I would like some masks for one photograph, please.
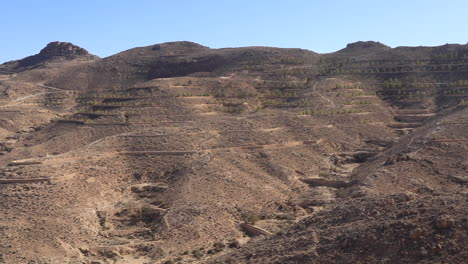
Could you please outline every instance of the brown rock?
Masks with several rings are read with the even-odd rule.
[[[45,48],[40,51],[39,55],[48,57],[55,56],[59,56],[80,55],[89,55],[88,51],[80,47],[68,42],[63,42],[55,41],[57,42],[52,42],[48,44]]]
[[[413,240],[416,240],[420,238],[420,237],[424,235],[424,231],[422,230],[423,229],[417,228],[415,229],[410,233],[409,238]]]
[[[428,251],[423,247],[421,247],[420,250],[420,254],[423,256],[427,256],[428,255]]]
[[[263,229],[249,224],[247,223],[242,223],[241,226],[242,229],[249,234],[253,236],[271,235],[271,233],[266,230]]]
[[[440,229],[447,229],[451,228],[454,224],[454,220],[451,217],[447,215],[442,215],[444,216],[440,216],[436,219],[435,226]]]

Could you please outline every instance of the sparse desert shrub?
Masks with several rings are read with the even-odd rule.
[[[219,98],[226,97],[226,93],[222,92],[216,92],[214,95],[214,97]]]
[[[228,113],[239,113],[243,110],[239,107],[227,107],[225,111]]]
[[[192,251],[192,256],[196,258],[196,259],[200,259],[204,256],[204,252],[200,249],[197,249]]]
[[[240,242],[236,239],[231,240],[228,244],[228,247],[231,248],[239,248],[240,246]]]
[[[248,223],[253,224],[261,219],[257,214],[251,212],[247,212],[242,214],[241,217],[243,220],[244,221]]]
[[[219,252],[223,251],[223,249],[227,246],[222,242],[217,242],[213,244],[213,248],[217,254],[218,251]]]
[[[284,103],[278,100],[272,99],[268,99],[264,101],[264,104],[267,105],[279,105],[284,104]]]
[[[219,253],[223,251],[223,248],[213,248],[209,250],[208,249],[207,254],[213,255]]]
[[[315,112],[311,109],[307,109],[299,113],[301,115],[313,115],[314,113]]]
[[[325,178],[329,176],[328,173],[321,172],[320,174],[319,172],[319,177]]]

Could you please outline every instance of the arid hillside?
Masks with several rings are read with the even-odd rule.
[[[337,263],[463,263],[467,259],[468,201],[468,45],[447,45],[436,47],[389,47],[377,42],[356,42],[335,53],[319,54],[307,50],[260,47],[213,49],[191,42],[172,42],[128,50],[102,59],[70,43],[53,41],[36,55],[0,65],[0,242],[0,263]]]

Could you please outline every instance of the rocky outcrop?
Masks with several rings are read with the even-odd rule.
[[[242,223],[240,226],[246,233],[252,236],[267,236],[272,234],[268,231],[253,225],[246,223]]]
[[[359,51],[364,50],[375,49],[380,50],[378,49],[387,50],[392,48],[388,46],[379,42],[371,41],[357,41],[359,42],[349,43],[345,49],[341,50],[342,51]]]
[[[92,55],[85,49],[68,42],[63,42],[57,41],[55,42],[51,42],[44,48],[43,48],[37,56],[40,56],[46,58],[51,58],[57,56],[77,56]]]
[[[37,54],[32,56],[27,57],[23,59],[15,61],[11,61],[0,65],[0,73],[4,74],[8,74],[21,72],[38,66],[44,63],[59,60],[64,60],[81,59],[85,59],[94,60],[100,58],[90,53],[87,50],[68,42],[54,41],[56,42],[51,42]]]
[[[46,47],[41,50],[39,54],[28,57],[23,59],[19,61],[18,67],[24,67],[33,66],[45,61],[50,61],[64,59],[73,59],[80,58],[91,59],[95,59],[99,57],[91,54],[86,50],[80,47],[68,42],[61,42],[57,41],[49,43]]]

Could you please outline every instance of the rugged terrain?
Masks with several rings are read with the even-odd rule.
[[[468,181],[468,45],[391,48],[377,42],[356,42],[335,53],[319,54],[307,50],[260,47],[213,49],[191,42],[172,42],[128,50],[102,59],[70,43],[53,41],[36,55],[0,65],[0,263],[463,263],[468,257],[467,185]]]

